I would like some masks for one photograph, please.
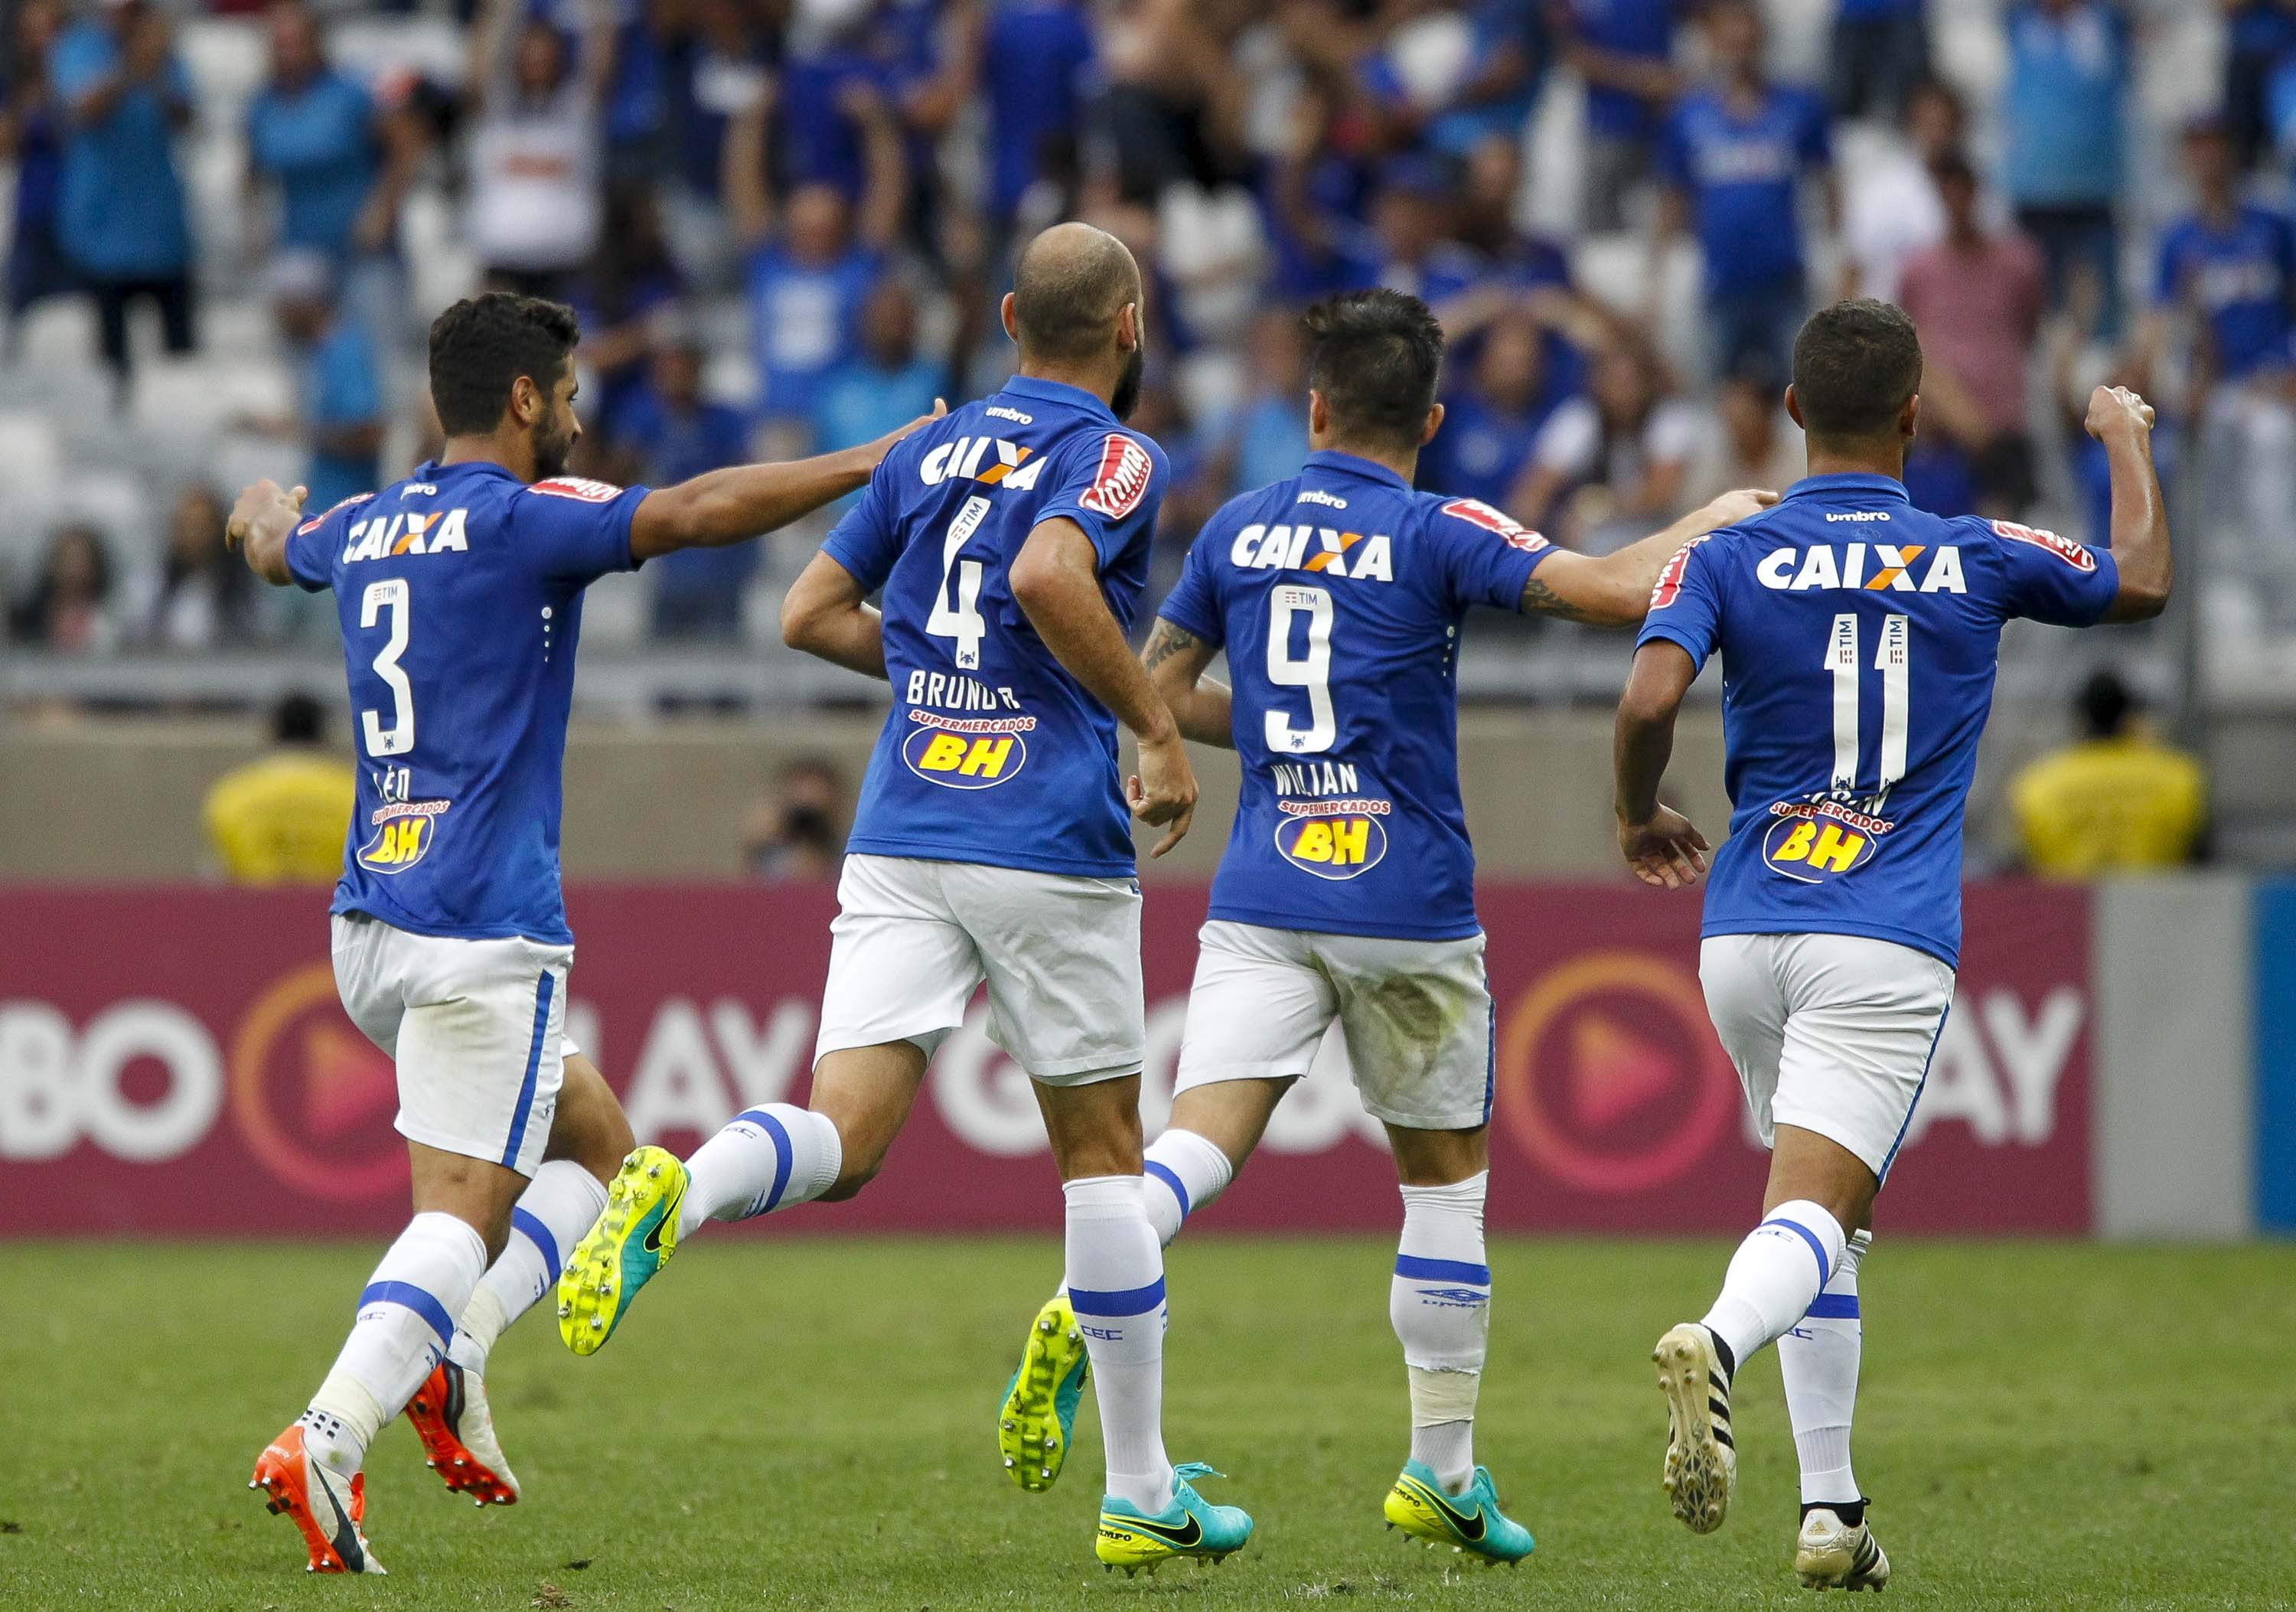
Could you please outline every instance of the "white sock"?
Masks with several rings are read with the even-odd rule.
[[[428,1212],[416,1214],[378,1264],[359,1299],[355,1324],[340,1353],[302,1419],[308,1452],[344,1477],[357,1472],[367,1446],[384,1423],[397,1416],[444,1353],[455,1331],[453,1318],[463,1311],[487,1265],[485,1245],[479,1232],[452,1213]]]
[[[1830,1279],[1845,1246],[1845,1233],[1829,1212],[1813,1201],[1795,1200],[1776,1205],[1739,1246],[1727,1269],[1722,1292],[1702,1321],[1726,1346],[1729,1369],[1738,1370],[1752,1354],[1798,1322]]]
[[[1800,1322],[1777,1340],[1780,1367],[1800,1465],[1801,1498],[1804,1504],[1854,1502],[1864,1498],[1850,1465],[1850,1437],[1862,1351],[1857,1274],[1862,1259],[1872,1245],[1871,1232],[1860,1231],[1849,1238],[1825,1287]]]
[[[1085,1334],[1102,1424],[1109,1493],[1153,1516],[1172,1504],[1174,1476],[1160,1438],[1161,1363],[1167,1313],[1161,1250],[1144,1207],[1144,1177],[1108,1175],[1065,1182],[1067,1281],[1070,1300]]]
[[[1472,1419],[1487,1349],[1490,1277],[1486,1260],[1483,1224],[1488,1172],[1457,1183],[1435,1187],[1403,1186],[1404,1222],[1390,1292],[1390,1320],[1406,1360],[1412,1402],[1411,1458],[1430,1467],[1447,1493],[1458,1493],[1472,1481]]]
[[[687,1161],[690,1179],[681,1213],[679,1237],[688,1237],[709,1221],[748,1219],[816,1198],[835,1183],[842,1167],[842,1142],[834,1124],[824,1114],[777,1102],[746,1110],[726,1124]]]
[[[511,1235],[503,1253],[481,1279],[464,1310],[448,1352],[455,1363],[472,1374],[483,1375],[488,1353],[504,1328],[555,1287],[565,1258],[605,1208],[606,1187],[583,1165],[565,1159],[543,1163],[512,1208]]]
[[[1191,1214],[1214,1202],[1233,1179],[1234,1164],[1218,1147],[1200,1134],[1182,1129],[1168,1129],[1146,1150],[1144,1164],[1144,1200],[1146,1212],[1162,1246],[1169,1246]]]

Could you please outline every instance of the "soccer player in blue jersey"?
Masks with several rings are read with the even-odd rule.
[[[406,1407],[449,1485],[501,1503],[518,1493],[487,1418],[480,1373],[494,1337],[541,1295],[598,1210],[632,1138],[611,1090],[562,1038],[572,944],[559,888],[561,771],[584,588],[597,578],[685,547],[728,545],[775,529],[861,486],[898,437],[802,463],[726,469],[658,491],[562,476],[575,438],[574,315],[558,303],[492,293],[447,308],[430,330],[430,383],[446,451],[405,481],[306,519],[301,497],[264,481],[242,495],[226,534],[266,581],[336,594],[362,767],[343,876],[332,902],[333,966],[346,1012],[395,1061],[415,1214],[361,1292],[352,1333],[307,1410],[261,1453],[251,1483],[299,1526],[315,1572],[382,1572],[364,1537],[364,1453],[376,1432]]]
[[[1003,319],[1019,345],[1020,374],[998,392],[919,432],[890,456],[787,597],[783,629],[790,644],[892,684],[895,703],[867,771],[844,867],[808,1108],[773,1103],[743,1113],[684,1164],[658,1147],[636,1152],[561,1281],[562,1334],[578,1353],[602,1345],[642,1285],[709,1220],[747,1218],[814,1199],[851,1197],[875,1174],[916,1097],[928,1061],[986,980],[991,1036],[1031,1075],[1064,1187],[1068,1280],[1096,1378],[1108,1468],[1095,1550],[1103,1563],[1136,1572],[1179,1554],[1221,1559],[1250,1537],[1244,1512],[1204,1502],[1189,1482],[1210,1469],[1167,1460],[1160,1429],[1164,1287],[1160,1247],[1144,1208],[1138,1092],[1144,1043],[1138,883],[1116,743],[1119,721],[1139,740],[1139,772],[1128,785],[1131,814],[1168,827],[1153,855],[1185,834],[1197,793],[1177,722],[1128,646],[1168,470],[1160,448],[1121,424],[1138,392],[1144,341],[1138,266],[1113,236],[1072,223],[1043,233],[1023,252]]]
[[[1418,299],[1375,289],[1321,302],[1308,316],[1310,455],[1300,475],[1230,500],[1199,535],[1143,653],[1150,675],[1188,738],[1235,749],[1242,761],[1242,792],[1203,930],[1168,1127],[1146,1153],[1148,1214],[1164,1242],[1228,1184],[1335,1019],[1342,1028],[1365,1106],[1387,1124],[1402,1185],[1404,1224],[1389,1303],[1407,1368],[1412,1415],[1411,1457],[1386,1501],[1386,1517],[1415,1536],[1496,1561],[1520,1561],[1531,1535],[1499,1511],[1489,1474],[1473,1462],[1472,1424],[1486,1346],[1490,1283],[1482,1236],[1491,1095],[1492,1020],[1456,762],[1456,654],[1467,609],[1479,604],[1620,627],[1641,620],[1658,570],[1683,540],[1759,508],[1760,495],[1734,493],[1657,537],[1600,559],[1557,549],[1487,504],[1412,490],[1417,456],[1440,426],[1441,328]],[[1042,1488],[1056,1475],[1083,1364],[1065,1341],[1079,1296],[1071,1290],[1040,1311],[999,1422],[1022,1486]],[[1225,648],[1234,687],[1203,675]]]
[[[1861,1345],[1857,1280],[1876,1197],[1905,1135],[1952,998],[1959,948],[1963,818],[2005,621],[2020,616],[2069,626],[2150,619],[2166,607],[2172,580],[2167,523],[2149,448],[2152,410],[2126,389],[2098,388],[2086,422],[2110,457],[2113,498],[2110,553],[2006,522],[1934,518],[1909,504],[1901,474],[1918,418],[1922,354],[1913,323],[1895,307],[1857,300],[1820,312],[1800,333],[1786,406],[1807,433],[1809,473],[1773,509],[1688,545],[1668,563],[1652,600],[1616,722],[1616,804],[1625,859],[1645,883],[1672,890],[1698,881],[1706,842],[1658,797],[1680,703],[1709,655],[1722,654],[1727,779],[1734,812],[1705,899],[1702,975],[1711,1017],[1773,1157],[1761,1221],[1730,1260],[1721,1293],[1703,1319],[1667,1331],[1654,1354],[1670,1416],[1664,1478],[1677,1517],[1702,1534],[1723,1523],[1736,1475],[1728,1406],[1732,1375],[1761,1346],[1775,1341],[1800,1462],[1802,1511],[1795,1571],[1807,1587],[1879,1588],[1890,1576],[1850,1465],[1849,1437]]]

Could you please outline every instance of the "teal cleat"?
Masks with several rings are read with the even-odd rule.
[[[1033,1321],[1021,1363],[1009,1384],[999,1414],[999,1446],[1004,1468],[1025,1492],[1037,1493],[1048,1489],[1058,1477],[1073,1441],[1073,1429],[1089,1362],[1078,1322],[1064,1291],[1046,1303]]]
[[[640,1289],[669,1262],[676,1248],[683,1199],[689,1178],[684,1164],[663,1148],[644,1145],[630,1154],[609,1187],[606,1208],[566,1260],[557,1284],[562,1341],[578,1356],[594,1354],[613,1334]]]
[[[1183,1555],[1218,1564],[1250,1542],[1254,1522],[1240,1507],[1210,1505],[1197,1495],[1189,1480],[1222,1475],[1202,1463],[1190,1462],[1175,1468],[1174,1501],[1167,1509],[1152,1517],[1113,1495],[1103,1496],[1095,1554],[1108,1570],[1122,1567],[1129,1578],[1144,1568],[1152,1574],[1165,1561]]]
[[[1389,1524],[1431,1548],[1447,1543],[1457,1552],[1475,1555],[1489,1565],[1518,1566],[1536,1547],[1531,1534],[1500,1512],[1493,1479],[1486,1468],[1476,1466],[1472,1484],[1461,1496],[1447,1495],[1431,1468],[1416,1460],[1408,1461],[1385,1500],[1383,1510]]]

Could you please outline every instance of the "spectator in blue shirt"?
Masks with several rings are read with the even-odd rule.
[[[1840,207],[1833,182],[1830,118],[1819,96],[1805,89],[1772,85],[1763,77],[1763,25],[1751,0],[1715,0],[1706,21],[1717,81],[1685,95],[1670,116],[1661,139],[1660,164],[1665,181],[1650,284],[1661,286],[1665,251],[1685,224],[1693,227],[1704,255],[1706,317],[1718,375],[1754,368],[1774,375],[1787,373],[1794,338],[1808,308],[1800,219],[1800,185],[1805,176],[1823,178],[1836,223]]]
[[[2296,0],[2235,0],[2228,8],[2225,93],[2225,111],[2243,169],[2252,168],[2272,144],[2269,85],[2276,75],[2296,53]]]
[[[1445,421],[1420,458],[1422,485],[1439,493],[1477,498],[1497,508],[1516,512],[1518,486],[1529,465],[1536,436],[1561,399],[1550,382],[1546,361],[1547,332],[1525,310],[1498,317],[1482,334],[1472,368],[1447,396]]]
[[[1894,125],[1901,119],[1908,95],[1929,73],[1929,46],[1925,0],[1840,0],[1832,42],[1830,85],[1834,112],[1843,118],[1871,117]]]
[[[725,204],[746,260],[745,277],[765,417],[798,440],[808,435],[818,391],[825,376],[854,351],[860,307],[882,271],[886,253],[898,237],[905,209],[906,155],[900,131],[882,95],[863,81],[849,82],[843,102],[847,113],[865,129],[865,186],[857,205],[831,183],[813,182],[795,185],[777,213],[768,185],[767,125],[771,106],[761,105],[735,121],[727,131]]]
[[[365,329],[339,312],[335,268],[323,252],[300,248],[283,253],[273,261],[268,281],[274,314],[292,357],[298,393],[297,412],[291,418],[251,423],[273,434],[293,435],[308,444],[310,455],[302,480],[308,489],[306,508],[316,513],[381,484],[379,460],[384,434],[385,397],[381,370]]]
[[[17,321],[36,301],[78,289],[77,280],[58,238],[66,128],[47,80],[49,54],[62,25],[55,0],[29,0],[16,13],[13,58],[4,111],[0,110],[0,154],[12,158],[17,169],[6,291],[12,349]]]
[[[1585,223],[1592,233],[1612,232],[1626,226],[1625,202],[1650,179],[1653,144],[1667,110],[1681,86],[1672,62],[1677,23],[1693,8],[1683,0],[1568,0],[1559,21],[1570,33],[1567,58],[1586,81],[1587,157]]]
[[[748,431],[740,411],[709,400],[703,395],[703,352],[691,333],[678,333],[664,342],[652,358],[648,381],[621,413],[616,444],[631,455],[636,479],[665,486],[748,460]],[[743,593],[760,560],[759,544],[742,543],[714,548],[692,548],[664,556],[646,568],[652,582],[652,615],[653,630],[661,637],[733,640],[740,637]]]
[[[819,390],[814,417],[814,448],[816,452],[832,452],[871,441],[910,420],[931,412],[935,399],[947,392],[946,369],[919,351],[917,302],[909,284],[898,275],[886,275],[870,290],[858,312],[856,351],[829,374]]]
[[[139,0],[102,0],[94,16],[70,26],[57,41],[49,61],[50,86],[68,122],[58,229],[65,257],[93,292],[97,304],[102,355],[120,381],[122,400],[129,366],[126,311],[132,300],[150,299],[160,309],[168,350],[183,353],[194,347],[191,241],[184,188],[174,160],[173,136],[192,116],[191,86],[163,14]]]
[[[2019,0],[2007,19],[2010,70],[2000,104],[2005,139],[2004,185],[2021,229],[2041,247],[2048,270],[2052,308],[2064,306],[2070,276],[2082,269],[2095,276],[2104,292],[2102,333],[2110,339],[2120,333],[2121,290],[2116,201],[2123,178],[2124,100],[2129,72],[2129,37],[2126,17],[2106,0]]]
[[[2188,127],[2183,145],[2197,202],[2195,212],[2170,226],[2161,243],[2153,294],[2161,313],[2187,315],[2196,321],[2202,345],[2194,372],[2220,382],[2241,382],[2264,367],[2283,366],[2296,324],[2296,231],[2286,216],[2243,202],[2233,130],[2220,119],[2206,119]],[[2156,324],[2154,344],[2166,333]]]
[[[1003,0],[992,6],[980,50],[980,75],[988,106],[989,149],[988,202],[993,219],[1009,221],[1021,196],[1039,176],[1042,157],[1051,141],[1073,140],[1081,130],[1088,77],[1095,60],[1095,38],[1085,8],[1072,0]]]
[[[317,250],[343,266],[356,255],[388,253],[395,245],[398,211],[419,155],[419,135],[408,121],[382,112],[365,89],[327,62],[317,21],[300,0],[282,0],[269,13],[271,74],[247,111],[248,185],[251,197],[275,192],[278,211],[275,231],[250,231],[250,239],[272,238],[281,248]]]
[[[1230,464],[1227,485],[1230,490],[1254,489],[1298,475],[1309,451],[1303,399],[1307,393],[1306,357],[1300,312],[1294,306],[1275,305],[1259,311],[1248,330],[1245,354],[1249,395],[1230,423],[1226,452]]]

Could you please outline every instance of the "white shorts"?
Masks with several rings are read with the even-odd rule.
[[[1720,935],[1703,941],[1700,974],[1713,1024],[1741,1079],[1762,1142],[1769,1146],[1778,1123],[1814,1131],[1841,1145],[1885,1178],[1921,1091],[1955,991],[1956,972],[1940,959],[1910,947],[1871,938],[1828,933]]]
[[[911,1040],[931,1056],[946,1035],[961,1024],[972,993],[986,980],[989,1007],[988,1036],[1036,1080],[1052,1085],[1078,1085],[1140,1073],[1146,1035],[1140,953],[1141,896],[1133,880],[1057,875],[961,862],[855,854],[844,859],[816,1059],[840,1049]]]
[[[352,1022],[396,1062],[399,1104],[395,1128],[409,1139],[452,1153],[494,1162],[531,1177],[542,1160],[561,1086],[565,1052],[563,1015],[573,949],[521,939],[459,939],[419,935],[357,913],[335,916],[332,924],[333,964],[340,999]]]
[[[1174,1091],[1228,1081],[1305,1076],[1329,1024],[1339,1019],[1364,1108],[1383,1122],[1412,1130],[1466,1130],[1488,1123],[1492,1098],[1493,1012],[1484,969],[1485,937],[1427,941],[1301,932],[1216,920],[1203,925]]]

